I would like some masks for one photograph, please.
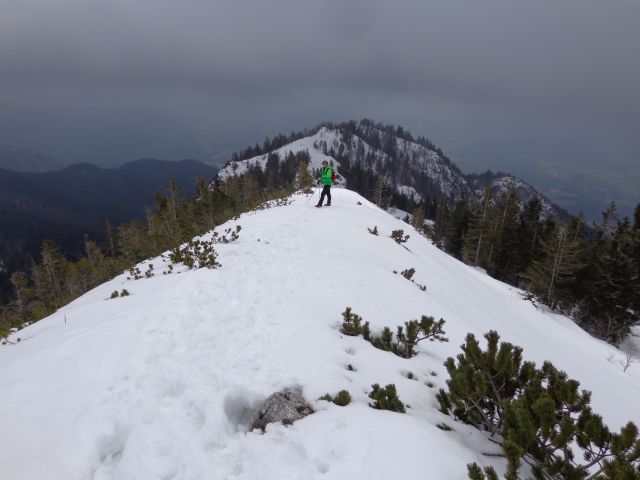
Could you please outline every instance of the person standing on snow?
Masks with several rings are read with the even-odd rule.
[[[333,180],[333,167],[329,165],[325,159],[322,163],[321,180],[319,181],[323,184],[323,188],[320,199],[316,207],[321,208],[326,194],[327,200],[326,206],[331,206],[331,195],[330,190]]]

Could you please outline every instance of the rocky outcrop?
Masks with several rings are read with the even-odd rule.
[[[268,397],[264,403],[255,414],[252,420],[251,429],[259,428],[264,431],[267,424],[278,422],[288,425],[314,412],[313,408],[307,403],[299,389],[289,389],[275,393]]]

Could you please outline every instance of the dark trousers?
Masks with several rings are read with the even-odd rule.
[[[331,186],[329,185],[324,185],[318,205],[322,205],[326,194],[327,200],[327,205],[331,205],[331,195],[330,190]]]

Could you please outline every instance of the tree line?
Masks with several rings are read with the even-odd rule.
[[[14,272],[11,276],[11,283],[14,289],[14,296],[7,304],[0,306],[0,338],[6,338],[12,330],[21,328],[45,317],[103,282],[107,281],[145,259],[156,256],[208,231],[242,213],[253,209],[269,200],[286,197],[295,190],[293,180],[263,187],[264,177],[250,172],[246,175],[232,178],[223,184],[208,185],[202,177],[197,178],[195,195],[188,196],[171,179],[167,189],[160,189],[155,196],[153,208],[147,208],[144,222],[136,220],[116,226],[106,221],[106,243],[99,244],[86,236],[84,240],[84,255],[76,260],[70,260],[55,242],[48,240],[43,241],[40,261],[32,261],[29,272]],[[307,168],[299,155],[293,161],[299,162],[294,169],[301,170]],[[311,183],[308,175],[301,180],[307,185]],[[296,187],[302,186],[300,182],[295,182]]]
[[[581,215],[565,221],[558,221],[551,217],[543,218],[541,214],[542,206],[539,198],[534,197],[524,204],[520,202],[513,187],[509,185],[505,190],[496,194],[487,186],[480,202],[472,203],[463,198],[450,208],[445,202],[438,205],[435,223],[427,231],[437,246],[466,263],[485,269],[491,276],[526,290],[530,299],[570,316],[582,327],[593,335],[616,345],[620,344],[640,320],[640,204],[636,208],[634,218],[618,218],[615,203],[611,203],[602,215],[602,220],[588,227]],[[422,209],[417,209],[418,215],[423,215]]]

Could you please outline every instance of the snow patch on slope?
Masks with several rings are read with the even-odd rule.
[[[418,193],[414,187],[403,185],[401,185],[397,187],[397,191],[402,194],[408,197],[413,199],[419,203],[423,200],[422,196]]]

